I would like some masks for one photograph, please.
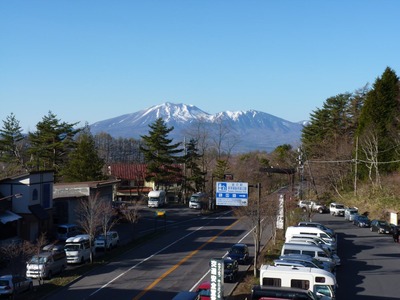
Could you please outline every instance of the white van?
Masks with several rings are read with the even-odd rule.
[[[36,278],[51,279],[54,274],[62,273],[65,269],[67,265],[66,255],[63,248],[61,246],[49,245],[44,248],[42,252],[38,254],[33,256],[26,264],[26,277],[32,278]]]
[[[288,242],[295,240],[304,240],[320,246],[327,249],[333,253],[337,253],[337,245],[329,242],[318,237],[313,235],[292,235],[289,240],[285,241]]]
[[[64,248],[67,258],[67,263],[71,264],[76,263],[83,263],[90,260],[91,255],[90,240],[90,236],[87,234],[81,234],[83,235],[78,235],[74,237],[71,237],[66,240],[66,243]]]
[[[307,244],[285,243],[282,245],[281,255],[298,254],[308,255],[317,259],[321,261],[327,261],[335,265],[336,266],[340,265],[341,262],[339,257],[333,257],[331,253],[327,250],[315,245]]]
[[[148,195],[148,206],[149,208],[152,207],[156,208],[164,206],[166,203],[166,194],[164,190],[157,190],[155,191],[150,191]]]
[[[207,200],[207,195],[208,194],[199,192],[192,194],[192,195],[189,201],[189,208],[196,209],[200,209],[204,208],[207,204],[208,198]]]
[[[260,269],[260,285],[263,287],[276,287],[299,288],[305,290],[309,290],[313,292],[322,299],[335,299],[335,293],[337,285],[336,278],[332,273],[321,269],[304,267],[278,266],[262,265]]]
[[[337,242],[336,237],[321,229],[315,227],[297,226],[290,226],[286,228],[285,236],[285,240],[289,240],[292,236],[297,235],[311,235],[316,236],[332,244],[332,245],[335,244],[337,249]]]

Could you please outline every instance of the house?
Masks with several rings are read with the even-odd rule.
[[[132,164],[116,163],[108,166],[108,175],[115,178],[120,180],[120,183],[117,188],[116,193],[116,200],[120,201],[124,201],[141,200],[142,196],[147,194],[155,188],[153,182],[147,182],[145,178],[146,176],[147,168],[146,164]]]
[[[53,217],[55,225],[67,223],[77,223],[77,210],[79,207],[81,201],[96,196],[107,201],[111,202],[115,200],[116,187],[120,180],[104,180],[102,181],[79,182],[65,183],[58,183],[54,184],[53,195],[53,202],[54,210]]]
[[[116,196],[118,201],[124,201],[140,200],[151,191],[156,189],[155,183],[146,181],[147,168],[147,164],[132,164],[116,163],[108,166],[108,175],[121,181],[117,188]],[[168,201],[175,201],[180,193],[181,178],[175,178],[177,179],[166,186],[161,186],[161,189],[167,190],[167,197]]]
[[[53,198],[52,200],[54,177],[53,171],[38,171],[0,180],[0,240],[19,239],[23,239],[33,242],[43,233],[47,234],[51,232],[53,225],[52,218]]]

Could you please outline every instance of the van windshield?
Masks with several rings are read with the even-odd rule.
[[[80,250],[80,245],[78,244],[66,244],[65,249],[65,251],[76,251]]]
[[[197,196],[191,196],[190,201],[195,202],[200,202],[199,197]]]
[[[39,256],[33,256],[29,262],[31,264],[45,264],[47,261],[47,257]]]

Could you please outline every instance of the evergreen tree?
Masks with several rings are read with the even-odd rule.
[[[399,79],[393,70],[387,67],[381,77],[378,77],[373,85],[373,89],[368,93],[361,112],[357,134],[361,138],[366,134],[368,135],[372,129],[376,133],[378,146],[378,162],[386,162],[378,167],[383,171],[392,171],[398,169],[399,163],[387,163],[398,160],[399,144],[397,135],[400,128],[398,116],[400,112],[399,85]]]
[[[207,173],[201,171],[199,164],[200,160],[203,156],[198,153],[197,145],[197,141],[195,139],[191,139],[187,145],[184,160],[186,168],[185,189],[188,191],[195,192],[204,191],[205,179],[205,174]]]
[[[168,138],[168,135],[175,127],[167,127],[164,121],[159,117],[155,122],[149,125],[150,128],[149,135],[141,136],[144,144],[139,147],[142,152],[147,166],[147,171],[146,180],[154,182],[157,189],[162,185],[167,187],[174,182],[181,182],[182,178],[182,170],[177,164],[182,162],[182,157],[178,156],[183,150],[178,148],[180,144],[178,143],[172,144],[173,140]]]
[[[322,109],[318,109],[311,114],[310,123],[303,128],[302,135],[302,144],[304,149],[310,158],[317,158],[326,157],[327,154],[332,155],[339,152],[339,148],[342,148],[343,143],[353,143],[354,125],[351,114],[353,101],[353,96],[347,93],[328,98],[324,104]]]
[[[76,148],[76,142],[74,141],[74,137],[81,129],[74,129],[74,126],[79,123],[71,123],[61,122],[50,110],[48,115],[43,117],[41,122],[36,125],[37,132],[30,132],[28,138],[29,138],[30,146],[29,152],[31,156],[29,164],[32,168],[38,171],[45,170],[53,170],[55,173],[55,181],[57,181],[57,176],[60,170],[64,168],[68,154],[72,150]]]
[[[221,159],[217,159],[216,163],[216,167],[213,173],[214,179],[215,180],[224,180],[225,176],[226,173],[229,172],[229,164],[228,160]]]
[[[102,172],[102,169],[104,165],[104,160],[99,157],[95,144],[95,141],[87,125],[84,130],[80,133],[77,139],[77,145],[76,149],[72,150],[68,156],[69,160],[67,165],[60,173],[64,181],[69,182],[79,182],[101,180],[106,179]]]
[[[0,130],[0,161],[4,163],[3,170],[3,176],[11,176],[23,171],[26,171],[25,161],[24,160],[25,144],[25,140],[20,126],[18,121],[12,112],[3,122],[3,126]]]

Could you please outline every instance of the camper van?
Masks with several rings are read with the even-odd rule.
[[[157,190],[155,191],[150,191],[148,195],[148,207],[151,208],[151,207],[156,208],[164,206],[166,203],[166,194],[164,190]]]
[[[329,297],[327,299],[335,299],[335,293],[337,285],[336,278],[332,273],[321,269],[304,267],[284,266],[280,266],[262,265],[260,269],[260,285],[263,287],[275,287],[298,288],[305,290],[309,290],[315,293],[319,297]]]
[[[333,265],[337,266],[341,264],[340,258],[336,255],[334,256],[326,249],[324,249],[316,245],[306,244],[293,243],[289,242],[291,243],[284,243],[282,247],[281,254],[281,255],[296,254],[303,254],[308,255],[317,259],[321,261],[326,261],[333,264]]]
[[[86,261],[90,260],[91,253],[90,242],[90,236],[86,234],[81,234],[83,235],[78,235],[74,237],[71,237],[66,240],[65,249],[64,247],[67,258],[67,263],[70,264],[79,263],[83,263]]]

